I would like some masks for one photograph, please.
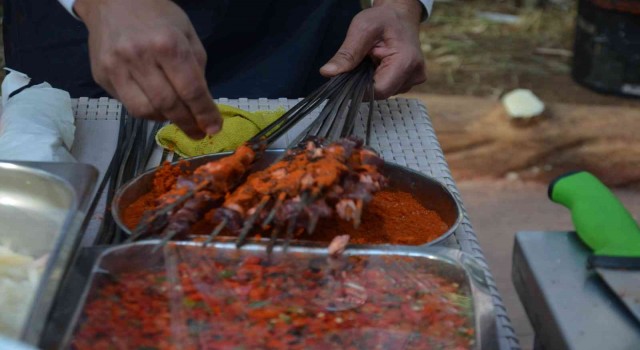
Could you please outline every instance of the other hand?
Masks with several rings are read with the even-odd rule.
[[[368,54],[378,63],[374,78],[375,82],[374,88],[376,99],[385,99],[395,94],[407,92],[415,85],[422,83],[426,80],[425,65],[419,42],[419,26],[422,16],[422,5],[416,0],[376,0],[372,8],[364,10],[354,17],[348,30],[345,41],[332,59],[320,69],[321,74],[327,77],[331,77],[354,69]]]
[[[204,73],[206,61],[206,53],[191,23],[185,13],[170,0],[77,0],[74,9],[89,30],[89,47],[92,73],[96,82],[125,105],[132,115],[139,117],[173,122],[192,138],[199,138],[218,132],[221,127],[221,118],[208,89]]]

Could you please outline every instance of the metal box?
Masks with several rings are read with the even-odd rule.
[[[40,276],[37,289],[31,299],[31,306],[18,334],[11,335],[29,344],[37,345],[51,307],[63,277],[70,265],[79,243],[86,211],[97,177],[97,171],[89,165],[65,163],[20,162],[0,162],[0,243],[10,246],[13,251],[37,259],[47,259]]]

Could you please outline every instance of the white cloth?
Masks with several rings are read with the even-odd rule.
[[[428,19],[432,12],[432,11],[434,0],[419,0],[423,6],[425,11],[423,18],[423,21],[427,21],[425,20]]]
[[[44,83],[28,87],[9,98],[14,91],[29,84],[30,78],[22,73],[8,69],[9,73],[5,78],[2,84],[2,113],[0,117],[0,160],[55,162],[75,162],[74,158],[69,151],[74,141],[75,127],[70,95],[65,91],[53,88],[48,83]]]
[[[76,0],[58,0],[61,5],[75,18],[79,20],[81,20],[80,19],[75,12],[73,8],[74,5]]]
[[[58,0],[63,7],[75,18],[79,20],[79,19],[74,10],[73,9],[76,0]],[[417,0],[423,5],[425,12],[425,13],[423,17],[423,21],[424,21],[428,18],[431,13],[433,5],[434,0]],[[371,0],[372,4],[376,0]]]
[[[25,343],[10,339],[1,335],[0,336],[0,350],[38,350],[30,345],[29,345]]]

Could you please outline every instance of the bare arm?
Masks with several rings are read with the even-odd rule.
[[[376,0],[371,8],[364,10],[353,19],[344,42],[336,54],[326,65],[321,68],[321,74],[328,77],[332,76],[354,69],[368,54],[379,64],[374,77],[375,81],[375,94],[377,99],[384,99],[396,94],[408,91],[412,86],[422,83],[426,80],[425,65],[419,42],[419,26],[423,16],[423,5],[417,0]]]
[[[89,45],[92,73],[96,82],[125,105],[134,116],[152,119],[169,120],[177,125],[191,137],[198,138],[218,132],[221,126],[221,118],[207,87],[204,72],[206,61],[206,53],[187,16],[179,7],[169,0],[77,0],[73,8],[89,30]]]

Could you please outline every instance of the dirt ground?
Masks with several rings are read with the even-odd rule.
[[[577,104],[608,105],[640,107],[640,101],[598,94],[576,83],[570,76],[571,52],[575,14],[575,6],[553,7],[544,10],[518,10],[508,1],[478,1],[437,2],[430,22],[424,26],[422,34],[423,47],[428,69],[428,81],[413,89],[414,96],[421,93],[445,95],[465,95],[482,96],[494,99],[513,88],[529,88],[545,102],[557,102]],[[569,213],[547,199],[546,184],[501,180],[472,180],[458,183],[464,203],[495,278],[522,347],[530,350],[533,346],[534,332],[511,282],[511,260],[516,232],[529,230],[552,231],[572,229]],[[498,11],[522,16],[524,22],[519,25],[490,23],[477,17],[477,11]],[[640,192],[627,189],[616,191],[627,208],[640,218]],[[558,49],[566,55],[544,56],[535,53],[538,47]],[[445,106],[438,106],[438,118],[454,117],[453,107],[450,112]]]
[[[455,177],[461,170],[453,168],[453,174],[462,195],[462,199],[496,282],[523,349],[531,349],[533,342],[533,331],[511,281],[511,261],[515,234],[520,231],[554,231],[573,230],[569,212],[547,198],[547,181],[527,182],[521,177],[488,178],[470,177]],[[436,95],[420,93],[408,93],[404,97],[420,99],[427,107],[437,133],[440,131],[440,143],[447,140],[441,124],[445,119],[453,120],[483,115],[483,110],[489,110],[495,102],[494,97],[475,98],[445,95]],[[614,190],[621,200],[636,218],[640,220],[640,189],[627,188]],[[625,107],[616,107],[610,106],[611,110],[629,109]]]
[[[591,105],[625,106],[640,109],[640,100],[598,94],[576,83],[571,77],[572,49],[576,10],[574,1],[557,1],[543,10],[516,8],[515,1],[495,0],[450,0],[436,2],[432,16],[422,30],[422,46],[427,62],[428,82],[414,88],[410,96],[449,95],[481,96],[494,100],[513,88],[529,88],[545,102]],[[521,181],[471,179],[458,182],[464,203],[494,276],[523,349],[532,349],[534,333],[511,281],[511,261],[515,233],[521,231],[554,231],[571,230],[573,226],[568,211],[549,201],[546,194],[547,184]],[[631,189],[616,189],[616,193],[628,209],[640,220],[640,191]],[[519,16],[519,24],[503,24],[488,21],[477,16],[479,11],[493,11]],[[455,118],[458,108],[440,105],[435,109],[429,108],[429,98],[422,98],[430,112],[438,113],[437,118]],[[540,48],[553,49],[554,55],[539,55]]]
[[[516,7],[514,0],[449,0],[436,2],[431,18],[423,26],[421,34],[422,48],[427,62],[428,81],[412,91],[433,94],[488,96],[498,96],[515,88],[530,88],[543,100],[550,102],[640,106],[640,99],[629,99],[598,94],[575,83],[571,77],[572,51],[576,12],[576,1],[546,1],[550,4],[544,8],[532,8]],[[517,23],[499,23],[481,17],[487,12],[496,12],[513,16]]]
[[[502,297],[523,349],[533,349],[533,331],[511,281],[511,261],[515,233],[521,231],[567,231],[573,228],[568,210],[550,201],[547,197],[547,184],[512,181],[487,181],[475,180],[458,183],[462,198],[491,269]],[[629,211],[635,215],[636,220],[640,220],[640,191],[620,189],[614,191]]]

